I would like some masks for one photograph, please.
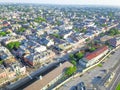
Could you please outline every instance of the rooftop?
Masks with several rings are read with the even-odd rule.
[[[90,60],[96,57],[108,49],[108,46],[104,46],[91,53],[84,57],[88,60]]]
[[[59,75],[63,73],[66,68],[72,66],[72,64],[68,62],[66,62],[64,63],[53,70],[44,76],[42,77],[43,78],[35,82],[29,86],[24,89],[25,90],[40,90],[53,80],[59,76]]]

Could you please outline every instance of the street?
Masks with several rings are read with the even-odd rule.
[[[120,81],[120,63],[117,65],[119,65],[116,69],[115,73],[116,71],[115,76],[113,81],[112,79],[112,81],[108,88],[106,89],[109,90],[115,90],[117,85]]]

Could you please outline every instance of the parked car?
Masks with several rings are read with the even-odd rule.
[[[86,88],[84,82],[80,82],[77,86],[77,90],[86,90]]]

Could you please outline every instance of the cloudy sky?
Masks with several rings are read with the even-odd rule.
[[[69,4],[67,5],[72,4],[86,5],[109,5],[116,6],[120,6],[120,0],[0,0],[0,2],[13,2],[17,3],[15,2],[22,3],[38,3],[51,4]]]

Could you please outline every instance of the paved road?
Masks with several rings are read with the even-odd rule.
[[[120,81],[120,63],[119,65],[116,69],[116,72],[115,77],[113,81],[112,83],[111,81],[111,83],[107,89],[108,90],[115,90],[117,85]]]

